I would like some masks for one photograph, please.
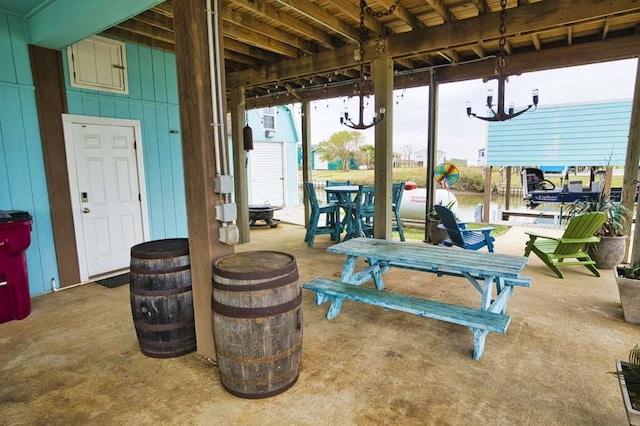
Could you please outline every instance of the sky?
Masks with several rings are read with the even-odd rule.
[[[510,77],[505,89],[505,106],[514,101],[517,111],[532,102],[532,89],[539,89],[539,107],[633,99],[637,59],[630,59],[561,69],[527,73]],[[440,84],[439,92],[438,150],[446,152],[446,158],[475,160],[479,149],[484,148],[486,143],[487,125],[484,121],[467,117],[466,110],[467,100],[472,103],[474,112],[483,115],[488,88],[494,88],[494,104],[497,96],[497,84],[495,80],[485,83],[478,79],[462,82]],[[426,149],[427,141],[428,86],[394,91],[393,127],[394,151],[401,153]],[[344,97],[311,102],[311,144],[316,145],[329,138],[333,133],[350,129],[340,124],[339,119],[346,105],[357,122],[358,99]],[[364,123],[370,123],[373,116],[373,98],[369,98],[364,115]],[[374,127],[364,131],[366,144],[374,144]],[[293,106],[299,130],[300,128],[300,104]],[[529,111],[524,114],[536,113]]]

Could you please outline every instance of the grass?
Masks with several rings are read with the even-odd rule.
[[[348,171],[334,170],[316,170],[312,172],[312,180],[316,181],[333,180],[339,181],[350,180],[353,184],[374,185],[374,170],[352,170]],[[426,168],[416,167],[412,168],[394,168],[392,174],[393,181],[412,181],[417,183],[419,187],[426,187]],[[455,164],[461,176],[468,176],[481,175],[484,181],[484,173],[481,167],[471,167]],[[500,185],[504,183],[505,178],[501,175],[498,167],[494,167],[491,180],[493,184]],[[584,186],[588,186],[589,182],[589,175],[577,175],[569,174],[569,181],[582,181]],[[521,180],[519,174],[512,172],[512,176],[511,181],[512,187],[521,187]],[[623,176],[612,176],[612,187],[621,187],[623,183]],[[550,176],[547,178],[557,186],[561,185],[561,176]],[[455,185],[451,188],[455,193],[457,189]]]
[[[422,228],[410,227],[404,226],[404,230],[406,239],[411,240],[415,240],[424,241],[425,234],[425,230]],[[497,237],[506,233],[510,228],[509,226],[495,224],[490,224],[489,226],[492,226],[496,228],[491,232],[492,237]],[[470,223],[467,225],[469,229],[480,228],[488,225],[482,224],[478,224]],[[394,236],[397,236],[397,233],[394,233]]]

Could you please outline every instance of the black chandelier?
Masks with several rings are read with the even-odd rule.
[[[367,129],[379,123],[384,119],[386,110],[382,106],[372,120],[371,124],[364,124],[364,107],[365,109],[364,99],[365,93],[369,94],[373,93],[373,82],[365,77],[364,70],[364,52],[363,45],[367,38],[367,30],[364,24],[365,11],[371,15],[378,17],[391,14],[399,4],[399,0],[396,0],[390,8],[384,12],[373,12],[371,8],[367,5],[366,0],[360,0],[360,39],[357,54],[357,59],[360,63],[360,75],[355,84],[354,90],[359,98],[359,121],[356,125],[349,116],[348,108],[345,108],[343,115],[340,118],[340,123],[353,129],[360,130]]]
[[[506,28],[505,22],[506,12],[506,0],[501,0],[500,27],[499,52],[496,61],[496,72],[498,83],[498,96],[497,111],[494,110],[493,99],[493,89],[488,89],[486,105],[493,116],[482,117],[472,112],[471,103],[467,101],[466,110],[468,117],[474,117],[486,121],[505,121],[516,117],[533,108],[536,109],[539,100],[538,89],[532,91],[532,103],[524,109],[515,113],[515,106],[511,102],[507,112],[505,112],[505,103],[504,99],[505,85],[508,80],[505,70],[505,48],[506,40],[505,36]]]

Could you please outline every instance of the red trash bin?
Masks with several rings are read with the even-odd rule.
[[[0,323],[16,319],[23,319],[29,315],[31,309],[26,260],[26,250],[30,244],[30,235],[32,223],[32,217],[28,212],[12,210],[0,210]]]

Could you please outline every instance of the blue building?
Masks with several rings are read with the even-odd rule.
[[[0,210],[25,210],[33,216],[32,241],[27,253],[30,294],[35,295],[51,291],[53,282],[63,286],[85,281],[97,276],[128,268],[130,246],[143,241],[188,236],[175,54],[129,42],[123,43],[101,37],[87,38],[121,19],[147,9],[158,1],[71,1],[12,2],[12,11],[0,11],[0,103]],[[296,144],[300,140],[288,107],[271,109],[271,119],[262,111],[248,111],[248,120],[254,131],[255,149],[249,156],[249,193],[253,203],[297,204]],[[60,53],[63,82],[47,81],[40,74],[43,64],[37,61],[47,56],[29,44],[48,47],[47,52]],[[55,140],[46,132],[41,132],[43,126],[62,126],[65,140]],[[60,109],[53,115],[51,105],[36,97],[44,91]],[[271,185],[267,194],[262,192],[274,175],[278,176],[279,192]],[[107,72],[101,72],[101,58],[110,58]],[[104,253],[107,246],[116,248],[112,256]],[[81,23],[71,17],[85,16]]]
[[[623,101],[564,105],[541,107],[534,111],[526,113],[515,119],[502,122],[490,122],[488,126],[487,151],[487,166],[624,166],[630,125],[632,101]]]

